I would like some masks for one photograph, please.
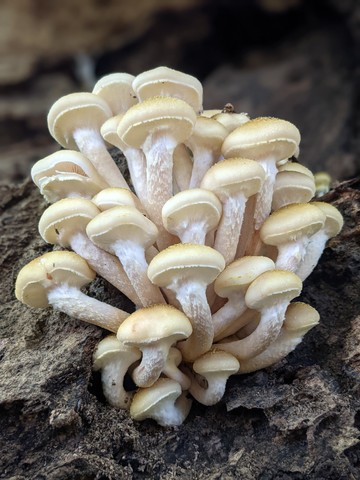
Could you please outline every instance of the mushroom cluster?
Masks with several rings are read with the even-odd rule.
[[[93,355],[93,368],[100,371],[104,395],[112,406],[128,410],[135,420],[151,418],[164,426],[181,425],[190,410],[192,398],[205,405],[213,405],[222,399],[229,376],[254,371],[273,364],[286,356],[320,320],[315,309],[301,302],[292,302],[301,292],[303,282],[315,267],[328,239],[338,234],[342,227],[342,215],[332,206],[320,201],[310,202],[316,190],[313,173],[298,162],[300,133],[289,121],[268,117],[250,119],[246,113],[235,113],[230,103],[220,110],[203,111],[202,85],[195,77],[164,67],[159,67],[134,77],[124,73],[110,74],[98,81],[91,93],[74,93],[60,98],[51,108],[48,117],[49,131],[63,149],[37,162],[32,169],[32,178],[49,205],[39,221],[39,232],[45,242],[63,247],[33,260],[20,271],[16,283],[16,297],[31,307],[52,307],[73,317],[98,325],[112,333],[100,342]],[[83,294],[81,288],[93,280],[97,273],[134,302],[135,312],[131,314]],[[129,184],[109,153],[109,146],[118,147],[125,157],[130,175]],[[132,377],[134,389],[129,391],[124,386],[124,376]]]

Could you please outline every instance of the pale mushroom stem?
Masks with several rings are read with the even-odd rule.
[[[191,378],[191,385],[189,390],[191,394],[196,400],[202,404],[207,406],[211,406],[219,402],[224,395],[227,381],[227,378],[224,378],[224,373],[217,375],[213,374],[211,377],[211,380],[208,384],[207,388],[203,388],[196,380],[194,374],[188,374]]]
[[[214,163],[214,154],[207,149],[203,148],[199,148],[194,151],[193,166],[192,173],[189,185],[189,188],[198,188],[205,174]]]
[[[76,143],[81,153],[83,153],[91,162],[95,167],[100,176],[112,187],[120,187],[129,189],[129,186],[109,153],[99,132],[93,129],[87,128],[77,128],[73,134]]]
[[[254,225],[256,230],[260,229],[265,220],[269,215],[271,211],[272,198],[275,179],[277,172],[276,159],[270,156],[263,159],[258,160],[258,163],[262,166],[265,171],[265,178],[264,182],[260,191],[257,195],[257,199],[256,203]]]
[[[140,365],[133,370],[132,377],[136,385],[143,388],[152,386],[162,373],[165,366],[171,343],[163,339],[162,341],[154,345],[144,347],[142,350],[142,359]]]
[[[159,288],[153,284],[152,284],[147,275],[148,264],[145,257],[145,249],[135,241],[129,240],[119,240],[113,245],[113,249],[116,255],[119,259],[127,275],[143,306],[146,306],[157,303],[165,303],[165,300]]]
[[[309,238],[305,236],[295,242],[291,242],[283,244],[278,246],[278,253],[275,264],[277,269],[283,270],[287,270],[292,272],[296,272],[299,266],[303,260],[306,254],[308,243],[309,245]]]
[[[173,159],[173,173],[174,181],[179,191],[185,190],[189,188],[189,186],[192,170],[192,161],[185,145],[180,143],[174,150]]]
[[[89,297],[78,289],[65,284],[54,286],[48,293],[48,302],[56,309],[70,316],[91,324],[96,325],[112,332],[116,332],[121,324],[130,314],[124,311],[93,298]]]
[[[245,338],[234,342],[222,343],[216,344],[216,347],[221,350],[229,352],[239,360],[246,360],[255,356],[262,352],[276,339],[279,334],[285,318],[285,313],[289,302],[284,302],[263,309],[261,313],[261,320],[255,331]]]
[[[184,232],[181,238],[181,243],[188,243],[204,245],[205,243],[206,234],[207,220],[201,220],[194,222],[188,220],[184,226],[182,221],[179,226]]]
[[[146,169],[146,161],[145,157],[143,153],[140,149],[128,147],[124,146],[122,150],[126,158],[132,183],[136,194],[146,211],[147,209],[147,192]]]
[[[161,426],[178,426],[182,424],[186,418],[189,413],[192,404],[191,400],[187,398],[185,393],[182,393],[175,402],[171,399],[166,399],[162,400],[161,405],[157,411],[153,413],[151,417]]]
[[[98,247],[90,241],[86,234],[82,233],[77,233],[72,236],[70,240],[70,246],[72,250],[86,260],[91,268],[98,274],[114,286],[131,300],[136,305],[141,305],[140,299],[131,284],[120,262],[112,255]]]
[[[226,264],[228,264],[234,260],[240,235],[245,209],[247,198],[241,191],[237,195],[227,198],[223,204],[223,212],[216,234],[214,248],[222,254],[225,260]]]
[[[101,370],[101,374],[103,393],[109,404],[115,407],[128,410],[133,396],[134,392],[127,392],[124,388],[123,384],[126,371],[122,362],[117,359],[117,360],[104,365]]]
[[[318,262],[326,245],[326,243],[329,238],[325,231],[321,229],[317,232],[311,237],[307,246],[305,254],[303,258],[295,272],[300,278],[303,281],[311,274]]]
[[[172,291],[174,291],[183,311],[190,321],[193,328],[193,332],[187,340],[179,343],[178,346],[182,353],[183,358],[187,361],[193,361],[202,354],[207,352],[212,345],[214,330],[211,318],[211,312],[206,295],[206,285],[196,281],[188,281],[182,285],[178,282],[170,287]]]
[[[214,327],[214,337],[217,337],[221,332],[225,330],[239,317],[244,313],[247,308],[245,301],[245,296],[239,292],[237,295],[233,295],[224,306],[219,309],[216,313],[212,315],[212,319]]]
[[[244,313],[236,318],[230,325],[225,329],[220,330],[214,337],[214,342],[217,342],[237,333],[237,332],[251,323],[259,319],[260,315],[256,310],[246,309]]]

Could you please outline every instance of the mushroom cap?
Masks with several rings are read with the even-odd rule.
[[[214,283],[214,289],[217,295],[224,298],[228,298],[233,293],[240,291],[245,291],[248,287],[258,276],[266,271],[273,270],[275,269],[275,264],[270,258],[262,256],[245,256],[239,259],[238,259],[231,263],[219,274]]]
[[[47,118],[49,131],[52,136],[59,144],[65,148],[78,150],[77,145],[73,137],[74,131],[80,128],[83,129],[87,128],[100,131],[101,126],[112,114],[111,110],[106,102],[95,94],[84,92],[74,93],[62,97],[55,102],[50,109]]]
[[[219,350],[212,350],[197,358],[193,364],[192,369],[197,373],[206,377],[209,374],[222,372],[227,374],[227,376],[237,373],[240,367],[239,361],[231,354],[227,352]]]
[[[212,283],[225,266],[225,262],[223,256],[216,250],[208,246],[191,244],[179,244],[181,243],[170,246],[158,253],[151,261],[148,268],[148,276],[151,282],[161,287],[165,287],[169,285],[175,277],[179,277],[184,280],[189,279],[193,279],[208,284]]]
[[[124,144],[119,137],[117,130],[120,120],[123,118],[124,114],[122,113],[107,119],[102,125],[100,129],[100,133],[103,138],[107,143],[116,147],[123,151]]]
[[[153,97],[133,106],[127,111],[119,122],[117,132],[121,140],[130,146],[138,148],[142,147],[148,137],[157,131],[161,131],[168,132],[177,142],[182,143],[190,136],[196,120],[196,115],[193,109],[184,101],[176,98],[168,97]]]
[[[339,234],[342,229],[344,222],[343,218],[340,212],[332,205],[328,203],[324,202],[312,202],[311,204],[315,206],[321,210],[324,214],[326,218],[325,219],[324,229],[329,238],[334,237]]]
[[[201,116],[208,118],[211,118],[218,114],[222,112],[222,109],[206,109],[201,112]]]
[[[214,193],[208,190],[197,188],[180,191],[168,200],[164,205],[162,209],[162,218],[165,229],[174,235],[178,234],[181,223],[187,222],[201,221],[206,220],[209,231],[215,228],[218,224],[220,220],[222,212],[222,207],[221,203]]]
[[[240,156],[256,160],[270,156],[274,156],[277,162],[289,158],[293,156],[299,144],[301,139],[299,130],[290,122],[280,119],[269,117],[259,117],[249,121],[238,127],[228,135],[223,144],[222,151],[225,158]]]
[[[137,208],[130,206],[123,205],[111,208],[100,213],[88,223],[86,230],[87,234],[93,243],[113,254],[113,245],[120,240],[129,240],[135,243],[142,245],[145,249],[154,244],[158,235],[158,230],[154,223],[142,214]]]
[[[202,111],[203,89],[201,82],[196,78],[190,75],[164,66],[161,66],[139,74],[133,81],[133,87],[136,94],[141,102],[151,97],[158,96],[175,97],[185,101],[198,113]]]
[[[239,113],[233,112],[228,112],[221,111],[211,117],[220,123],[226,128],[228,133],[230,133],[238,127],[249,121],[250,119],[248,114],[243,112]]]
[[[311,200],[315,193],[315,183],[312,173],[311,176],[306,173],[302,173],[300,169],[281,169],[276,176],[273,193],[272,204],[272,209],[276,210],[282,207],[283,205],[293,203],[305,203]]]
[[[201,188],[207,189],[213,191],[222,199],[236,194],[241,191],[247,197],[254,195],[259,191],[265,178],[265,171],[256,161],[243,158],[229,158],[213,165],[205,174],[201,182]]]
[[[189,337],[192,332],[192,327],[190,322],[184,313],[172,306],[165,304],[155,304],[148,307],[144,307],[137,310],[124,320],[118,329],[117,336],[118,340],[128,346],[135,346],[141,348],[157,343],[163,340],[170,340],[172,344]]]
[[[289,305],[286,311],[285,321],[282,327],[289,331],[295,331],[297,332],[306,331],[310,329],[319,323],[320,316],[316,309],[309,305],[302,302],[294,302]]]
[[[193,130],[189,138],[186,143],[193,150],[198,146],[210,149],[214,151],[219,154],[221,149],[222,144],[228,133],[227,129],[219,122],[212,118],[207,118],[202,116],[198,116],[195,123]]]
[[[84,178],[90,179],[104,189],[107,185],[104,181],[98,174],[91,162],[82,153],[72,150],[59,150],[36,162],[31,169],[31,176],[34,183],[40,188],[43,181],[45,181],[49,178],[61,174],[71,174]]]
[[[73,252],[63,251],[57,251],[53,252],[49,252],[35,259],[23,267],[20,271],[16,280],[15,291],[16,298],[23,303],[36,308],[44,308],[48,306],[47,291],[54,286],[62,284],[66,284],[73,287],[80,288],[89,283],[95,278],[95,273],[81,257]]]
[[[311,236],[324,226],[325,216],[321,209],[311,204],[305,203],[299,204],[291,204],[281,208],[270,215],[265,221],[260,230],[260,237],[263,242],[268,245],[277,246],[292,241],[296,241],[305,236]]]
[[[274,270],[265,272],[257,277],[249,286],[245,295],[245,301],[249,309],[260,310],[279,302],[289,302],[300,294],[302,289],[302,283],[299,277],[295,274],[289,271],[283,270]]]
[[[56,244],[60,244],[64,247],[70,246],[71,235],[80,231],[85,233],[87,224],[95,217],[99,214],[99,209],[89,200],[82,198],[65,198],[49,206],[43,213],[40,219],[38,228],[41,236],[47,243]]]
[[[313,180],[314,180],[314,175],[311,170],[306,167],[300,163],[299,163],[295,161],[289,161],[282,165],[278,166],[278,171],[281,172],[294,172],[302,174],[307,176]]]
[[[134,194],[129,190],[125,188],[115,187],[108,187],[110,188],[103,189],[92,198],[92,202],[97,206],[100,211],[104,211],[117,206],[127,206],[136,207],[136,200]]]
[[[171,379],[165,378],[159,378],[151,387],[140,389],[134,395],[130,408],[130,414],[133,419],[141,421],[147,418],[151,418],[153,413],[157,411],[162,402],[166,400],[174,401],[183,393],[179,383]]]
[[[132,87],[132,83],[135,77],[127,73],[112,73],[100,78],[95,85],[92,93],[97,95],[103,99],[108,104],[112,111],[114,116],[119,113],[127,111],[130,107],[138,102],[138,100]]]
[[[134,347],[127,346],[120,342],[115,335],[109,335],[100,341],[95,350],[93,354],[93,369],[96,371],[101,369],[108,363],[113,361],[117,361],[121,362],[121,357],[127,360],[127,364],[133,363],[141,358],[141,354],[140,350]]]
[[[87,177],[76,174],[64,173],[52,176],[42,180],[40,192],[49,203],[54,203],[62,199],[71,197],[90,198],[97,193],[103,188],[102,185]]]

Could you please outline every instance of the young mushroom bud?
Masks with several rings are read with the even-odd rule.
[[[228,264],[234,260],[240,235],[247,199],[259,191],[263,183],[265,174],[263,168],[255,161],[242,158],[233,158],[219,162],[211,167],[206,173],[201,183],[201,188],[207,189],[212,191],[218,196],[222,203],[223,207],[223,213],[216,234],[214,248],[220,252],[224,257],[226,264]]]
[[[60,245],[65,248],[69,247],[86,260],[92,269],[126,295],[131,300],[137,305],[141,304],[139,298],[133,287],[132,287],[126,274],[118,259],[93,244],[86,234],[86,226],[99,212],[98,208],[89,200],[80,198],[67,198],[59,201],[48,207],[41,216],[39,223],[39,232],[42,238],[48,243]]]
[[[249,359],[241,361],[240,366],[239,373],[248,373],[265,368],[278,362],[284,358],[300,344],[303,338],[308,331],[318,324],[320,316],[318,312],[311,306],[301,302],[294,302],[289,305],[286,311],[284,323],[278,336],[263,352]]]
[[[272,213],[265,221],[260,231],[260,239],[267,245],[277,247],[278,253],[276,260],[276,268],[296,272],[305,255],[307,247],[311,237],[324,226],[325,219],[325,215],[321,209],[312,204],[306,203],[302,204],[290,204]]]
[[[190,319],[193,329],[192,337],[178,345],[185,361],[193,361],[199,356],[209,350],[212,345],[214,330],[211,318],[211,312],[206,295],[206,287],[212,283],[225,266],[224,259],[220,253],[207,246],[191,244],[176,244],[162,251],[151,260],[148,270],[148,277],[154,284],[167,289],[174,293],[186,316]]]
[[[100,213],[89,222],[86,229],[87,234],[92,242],[100,248],[108,252],[117,256],[123,267],[143,306],[150,305],[154,303],[165,303],[163,296],[158,287],[152,284],[147,277],[147,272],[148,264],[145,255],[145,251],[154,244],[158,235],[158,231],[155,225],[137,209],[133,207],[124,205],[109,209]]]
[[[192,402],[182,391],[180,384],[171,379],[164,378],[160,378],[149,388],[140,389],[134,396],[130,409],[130,415],[134,420],[141,421],[147,418],[155,420],[159,425],[167,427],[178,426],[182,424],[186,418],[190,410]]]
[[[112,73],[100,78],[95,85],[92,93],[102,98],[110,107],[113,115],[125,112],[134,104],[138,103],[138,100],[132,87],[132,83],[135,77],[127,73]]]
[[[182,312],[171,306],[167,305],[153,305],[151,306],[137,310],[128,317],[126,322],[123,322],[117,333],[118,340],[127,346],[138,348],[142,353],[142,359],[140,364],[132,373],[133,381],[140,387],[149,387],[157,380],[165,367],[170,348],[180,340],[188,338],[192,332],[192,328],[189,320]]]
[[[113,115],[110,108],[104,100],[94,94],[83,92],[81,93],[73,93],[60,98],[53,105],[48,114],[48,126],[50,133],[57,142],[63,147],[78,150],[86,156],[90,160],[97,170],[100,176],[111,186],[116,186],[125,188],[129,188],[123,176],[110,155],[100,134],[101,125]]]
[[[133,347],[128,347],[118,341],[114,334],[105,338],[98,344],[93,356],[93,371],[101,370],[101,377],[103,392],[105,397],[109,404],[117,408],[129,410],[133,392],[126,391],[124,387],[124,378],[130,366],[141,358],[141,351]]]
[[[302,287],[302,282],[294,273],[281,270],[271,270],[260,275],[251,283],[246,292],[245,299],[248,308],[259,311],[261,315],[260,321],[257,327],[250,335],[243,339],[237,341],[226,343],[216,344],[216,347],[232,354],[240,361],[251,358],[259,354],[263,351],[276,339],[279,334],[285,318],[285,313],[290,301],[300,294]]]
[[[16,280],[15,293],[18,300],[34,308],[44,308],[51,304],[57,310],[77,319],[96,325],[113,332],[117,331],[119,326],[130,314],[84,294],[80,289],[95,279],[95,273],[81,257],[73,252],[61,251],[47,253],[35,259],[21,269]]]
[[[255,211],[255,228],[257,231],[270,213],[273,188],[277,171],[277,166],[286,162],[288,158],[292,157],[296,150],[300,142],[300,134],[298,129],[291,123],[281,119],[266,117],[260,117],[251,120],[236,129],[228,135],[223,144],[222,151],[225,158],[235,157],[237,156],[247,158],[258,161],[265,171],[265,178],[263,186],[258,195],[257,204]]]
[[[311,273],[317,264],[325,247],[327,241],[339,234],[343,226],[343,218],[340,212],[332,205],[324,202],[312,202],[312,204],[321,210],[325,215],[325,222],[322,228],[315,233],[310,239],[304,256],[299,266],[296,271],[296,274],[304,281]]]
[[[315,196],[318,198],[330,191],[332,181],[331,176],[326,172],[318,172],[314,175],[316,190]]]
[[[166,230],[170,233],[179,237],[182,243],[205,244],[206,235],[217,227],[221,217],[222,211],[222,204],[213,192],[203,189],[193,188],[195,189],[185,190],[176,194],[165,203],[162,210],[163,223]]]
[[[98,174],[92,164],[85,156],[78,152],[70,150],[60,150],[40,160],[34,164],[31,170],[32,179],[37,186],[47,202],[53,203],[63,198],[72,197],[77,197],[90,198],[101,190],[108,186]]]
[[[215,292],[219,297],[228,298],[228,302],[215,313],[212,317],[214,328],[214,338],[216,342],[223,337],[221,332],[226,331],[226,336],[230,335],[229,329],[234,321],[242,315],[247,308],[245,301],[245,295],[248,287],[258,276],[267,271],[274,270],[275,266],[274,262],[269,258],[261,256],[246,256],[236,260],[227,266],[219,275],[216,279],[214,285]],[[230,333],[235,333],[241,326],[237,321],[235,330]]]
[[[195,377],[191,374],[191,380],[190,393],[196,400],[204,405],[209,406],[213,405],[219,402],[225,393],[226,382],[230,376],[237,373],[240,367],[239,361],[232,354],[222,351],[216,350],[212,350],[199,357],[194,363],[192,367],[194,372],[205,378],[207,384],[207,388],[203,388],[197,381]]]

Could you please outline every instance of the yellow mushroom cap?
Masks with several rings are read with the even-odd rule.
[[[257,277],[249,286],[245,295],[245,301],[249,309],[260,310],[277,302],[289,302],[300,294],[302,289],[302,283],[299,277],[295,274],[289,271],[283,270],[274,270],[265,272]]]
[[[256,160],[263,158],[270,155],[275,157],[276,161],[280,161],[289,158],[294,155],[301,139],[299,131],[293,124],[285,120],[269,117],[258,117],[245,123],[230,133],[223,143],[222,152],[225,158],[239,156]]]
[[[325,219],[324,229],[329,237],[330,238],[334,237],[339,234],[343,226],[344,221],[342,216],[340,212],[332,205],[328,203],[324,202],[312,202],[312,204],[321,210],[324,214],[326,218]]]
[[[119,359],[120,355],[122,355],[126,358],[132,363],[141,358],[141,351],[133,347],[127,346],[125,345],[117,339],[116,335],[109,335],[100,341],[95,350],[93,354],[93,369],[96,371],[102,369],[105,365],[113,360]]]
[[[270,245],[277,246],[291,241],[295,241],[304,236],[311,236],[323,227],[325,220],[325,214],[318,208],[312,204],[304,203],[299,204],[293,204],[285,206],[274,212],[266,219],[260,230],[260,235],[261,239],[265,244]]]
[[[127,206],[136,207],[136,199],[133,193],[129,190],[125,188],[115,187],[111,187],[102,190],[98,193],[92,198],[92,202],[97,206],[100,211],[104,211],[117,206]]]
[[[188,146],[192,149],[196,146],[200,146],[204,148],[208,148],[220,153],[221,147],[224,140],[228,133],[227,129],[219,122],[211,118],[201,117],[203,116],[198,116],[195,123],[192,133],[190,137],[187,141]]]
[[[213,350],[204,354],[200,357],[195,360],[192,367],[195,372],[206,377],[206,375],[214,373],[219,373],[221,372],[227,374],[227,376],[237,373],[240,367],[239,361],[231,354],[227,352],[219,350]]]
[[[264,169],[255,161],[243,158],[230,158],[217,163],[210,168],[203,177],[201,184],[201,188],[207,189],[215,192],[220,198],[230,196],[242,191],[247,198],[257,193],[261,187],[265,177]]]
[[[161,287],[165,287],[171,283],[173,278],[177,276],[182,279],[192,278],[209,284],[213,282],[217,276],[225,268],[225,262],[223,256],[216,250],[208,246],[191,244],[175,244],[162,251],[153,258],[148,267],[148,276],[151,282]]]
[[[193,108],[196,113],[202,111],[202,102],[203,90],[201,82],[196,78],[190,75],[164,66],[161,66],[139,74],[133,81],[133,88],[141,102],[151,97],[158,96],[166,96],[179,98],[187,102]]]
[[[129,346],[145,347],[165,339],[170,339],[172,343],[188,338],[192,332],[192,327],[190,322],[184,313],[172,306],[165,304],[157,304],[139,309],[126,318],[120,326],[117,333],[118,340]]]
[[[55,102],[50,109],[48,115],[48,126],[50,133],[57,142],[65,148],[78,150],[77,145],[73,137],[73,132],[79,128],[88,128],[100,131],[101,126],[112,114],[111,109],[103,99],[94,94],[85,92],[73,93],[62,97]]]
[[[214,283],[214,289],[217,295],[224,298],[228,298],[232,293],[241,290],[245,290],[258,276],[266,271],[275,269],[275,264],[270,258],[262,256],[245,256],[236,260],[230,264],[219,274]]]
[[[118,125],[124,114],[123,113],[112,117],[106,120],[102,125],[100,129],[101,135],[105,141],[111,145],[115,146],[121,150],[123,149],[124,145],[119,136],[117,132]]]
[[[130,107],[138,102],[138,100],[132,87],[132,83],[135,77],[127,73],[112,73],[100,78],[95,85],[93,89],[93,93],[104,99],[111,109],[114,115],[115,115],[121,112],[125,112]]]
[[[39,232],[41,236],[47,243],[56,244],[60,242],[63,247],[69,246],[71,236],[76,232],[85,232],[87,224],[95,217],[99,214],[99,209],[89,200],[82,198],[65,198],[49,206],[43,213],[39,222]],[[59,235],[61,230],[61,238]]]
[[[242,112],[240,113],[232,112],[228,112],[221,111],[211,117],[220,123],[226,128],[228,133],[232,132],[236,128],[248,122],[250,119],[247,113]]]
[[[287,309],[284,323],[283,328],[289,331],[295,331],[297,332],[306,331],[310,329],[319,323],[320,316],[316,309],[309,305],[302,302],[294,302],[289,305]]]
[[[190,135],[196,120],[196,115],[193,109],[184,101],[176,98],[168,97],[153,97],[131,107],[124,115],[120,121],[118,127],[117,132],[121,140],[131,147],[141,148],[148,136],[157,131],[163,131],[167,130],[172,137],[176,139],[179,143],[183,143]]]
[[[154,223],[142,214],[140,211],[133,207],[124,205],[111,208],[102,212],[95,217],[92,221],[88,223],[86,231],[88,236],[95,244],[108,251],[112,252],[112,245],[121,240],[130,240],[142,245],[146,248],[152,245],[156,241],[158,234],[158,230]]]
[[[64,284],[74,287],[80,288],[89,283],[95,278],[95,273],[81,257],[73,252],[61,251],[56,251],[47,253],[35,259],[21,269],[16,280],[15,291],[16,298],[20,301],[32,307],[41,308],[48,307],[47,290],[57,285]]]

